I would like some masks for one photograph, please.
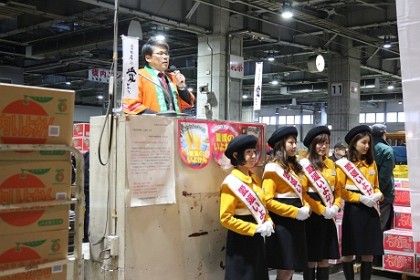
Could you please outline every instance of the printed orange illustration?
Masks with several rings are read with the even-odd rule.
[[[36,260],[41,259],[41,257],[36,251],[32,249],[27,247],[20,246],[18,247],[9,249],[0,255],[0,263],[10,263],[27,261],[32,260]]]
[[[14,202],[15,203],[19,203],[35,201],[50,200],[50,194],[45,192],[45,187],[40,179],[33,175],[28,173],[24,174],[18,174],[8,177],[0,186],[0,203],[6,204]],[[21,211],[0,213],[0,218],[4,220],[7,223],[14,226],[26,226],[31,224],[40,219],[44,212],[43,210],[32,210],[28,211]]]
[[[3,126],[0,128],[3,130],[1,134],[2,135],[1,139],[4,143],[23,144],[27,143],[40,144],[46,143],[48,134],[48,127],[51,123],[50,117],[48,119],[48,114],[41,105],[37,104],[47,102],[51,100],[51,98],[39,97],[26,97],[25,99],[13,101],[4,108],[2,112]]]

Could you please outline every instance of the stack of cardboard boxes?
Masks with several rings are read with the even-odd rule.
[[[394,221],[393,229],[384,232],[383,238],[385,253],[383,259],[383,268],[386,270],[412,274],[420,274],[420,244],[417,242],[413,242],[413,237],[411,217],[410,196],[410,190],[408,176],[408,169],[407,165],[396,165],[394,170],[395,182]]]
[[[11,279],[47,279],[58,280],[67,278],[66,265],[62,265],[41,269],[34,269],[37,265],[54,261],[67,259],[69,216],[69,205],[41,206],[34,208],[3,209],[0,212],[0,271],[26,267],[28,271],[6,276],[0,276],[0,280]],[[72,130],[74,109],[74,91],[68,91],[0,84],[0,144],[54,144],[71,145]],[[18,205],[22,203],[29,204],[35,202],[68,199],[70,194],[71,176],[71,165],[69,151],[45,150],[37,151],[10,151],[0,152],[0,205]]]

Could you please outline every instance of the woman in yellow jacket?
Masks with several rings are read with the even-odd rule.
[[[384,197],[379,189],[378,174],[373,152],[373,143],[370,126],[362,125],[353,128],[346,134],[345,140],[348,145],[348,160],[344,158],[336,161],[338,181],[337,186],[340,190],[341,195],[345,202],[342,229],[342,259],[343,269],[346,280],[354,280],[353,259],[355,255],[360,256],[362,261],[360,276],[361,280],[370,280],[372,271],[372,261],[374,255],[383,255],[383,240],[378,210],[378,202]]]
[[[266,198],[267,207],[275,225],[275,233],[270,237],[266,238],[266,246],[268,267],[277,269],[277,280],[291,280],[294,270],[301,270],[307,267],[307,259],[305,233],[305,225],[303,221],[308,218],[310,214],[310,207],[304,203],[302,196],[302,187],[301,183],[302,169],[296,158],[298,130],[295,127],[287,126],[276,130],[269,139],[268,143],[273,150],[270,160],[265,166],[263,178],[263,188]]]
[[[265,207],[265,200],[261,188],[261,181],[259,177],[250,170],[256,165],[256,153],[257,137],[250,135],[239,135],[230,142],[225,152],[226,157],[229,158],[234,168],[231,173],[227,176],[221,186],[220,223],[228,229],[226,251],[226,263],[225,280],[269,280],[267,267],[264,243],[264,236],[270,236],[274,231],[274,226]]]
[[[329,277],[329,259],[340,259],[339,246],[336,226],[334,220],[341,206],[341,199],[338,191],[335,187],[336,183],[336,167],[334,162],[328,158],[330,139],[330,130],[325,126],[318,126],[311,129],[307,134],[303,142],[308,149],[308,156],[300,161],[305,175],[302,180],[302,184],[304,188],[303,196],[310,206],[312,211],[311,216],[305,221],[306,225],[306,236],[308,255],[308,267],[304,272],[304,280],[327,280]]]

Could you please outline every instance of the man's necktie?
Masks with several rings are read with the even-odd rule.
[[[161,84],[164,89],[163,91],[166,97],[165,99],[166,99],[169,110],[173,110],[173,106],[172,97],[170,93],[169,86],[165,77],[165,74],[161,72],[157,74],[161,82]]]
[[[158,75],[160,79],[162,85],[166,91],[165,94],[168,94],[169,93],[169,89],[168,84],[165,77],[164,73],[160,72]]]

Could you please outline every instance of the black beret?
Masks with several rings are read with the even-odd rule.
[[[224,153],[227,158],[232,159],[233,157],[233,153],[245,149],[253,147],[255,147],[257,143],[258,138],[252,135],[242,134],[241,134],[232,139],[229,143]]]
[[[312,128],[307,134],[303,142],[303,145],[304,143],[305,147],[309,147],[309,146],[315,137],[321,134],[325,134],[330,135],[330,131],[328,127],[324,126],[319,126]]]
[[[346,147],[344,143],[339,142],[334,145],[334,149],[346,149]]]
[[[367,132],[371,133],[371,129],[369,126],[365,125],[360,125],[353,128],[346,134],[345,139],[345,141],[348,145],[352,139],[358,134],[360,133]]]
[[[277,142],[286,137],[289,136],[293,135],[296,136],[298,135],[298,132],[296,128],[292,126],[286,126],[282,127],[273,132],[273,133],[266,143],[268,143],[270,147],[274,148],[274,146]]]

